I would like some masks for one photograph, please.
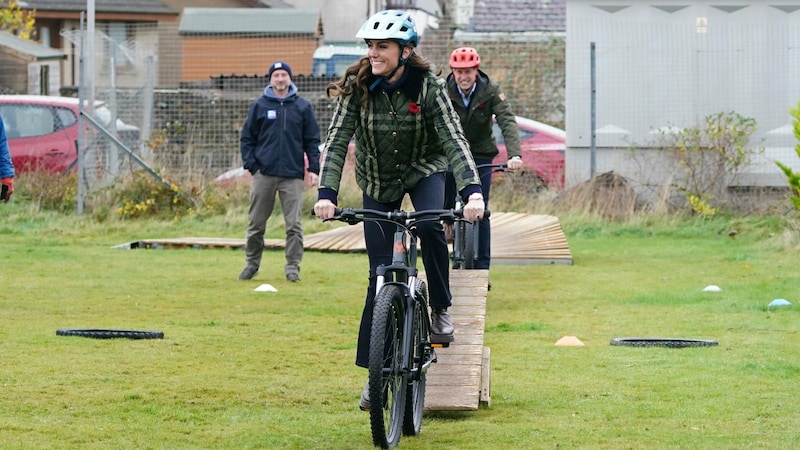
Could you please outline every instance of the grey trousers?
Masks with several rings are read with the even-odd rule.
[[[277,194],[280,200],[285,222],[286,242],[285,249],[286,263],[284,270],[287,275],[291,273],[299,274],[299,265],[303,256],[303,234],[301,218],[301,212],[303,200],[304,186],[302,179],[267,176],[259,172],[254,175],[251,188],[245,250],[247,266],[260,267],[264,245],[264,238],[267,222],[274,209]]]

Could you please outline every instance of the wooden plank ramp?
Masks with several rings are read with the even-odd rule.
[[[431,365],[427,373],[425,410],[477,410],[481,404],[490,404],[489,371],[489,349],[484,346],[484,332],[489,274],[489,270],[450,270],[451,292],[453,296],[452,305],[449,310],[455,329],[455,341],[447,348],[436,348],[437,363]]]
[[[518,213],[493,212],[491,222],[492,232],[491,251],[493,264],[513,264],[518,265],[541,264],[573,264],[573,259],[565,236],[558,218],[548,215],[534,215]],[[326,231],[304,236],[304,249],[309,250],[347,252],[362,252],[366,250],[364,241],[362,223],[352,226],[340,225]],[[186,248],[201,249],[215,248],[244,249],[245,239],[197,237],[185,237],[168,239],[145,239],[115,246],[115,248],[132,249],[136,248],[155,249]],[[282,249],[285,244],[284,239],[265,239],[265,249]]]
[[[493,212],[491,219],[492,240],[491,244],[492,262],[500,264],[566,264],[571,265],[573,261],[569,246],[558,218],[551,215],[536,215],[508,212]],[[305,248],[326,251],[365,251],[362,223],[351,226],[338,226],[332,229],[304,237]]]

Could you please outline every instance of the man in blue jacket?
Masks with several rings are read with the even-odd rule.
[[[12,161],[10,155],[4,123],[0,116],[0,197],[0,201],[8,202],[13,192],[13,180],[15,173]]]
[[[254,101],[250,108],[241,133],[240,148],[244,168],[254,175],[251,188],[245,251],[246,255],[246,266],[239,276],[239,280],[249,280],[259,271],[264,245],[264,237],[267,220],[274,210],[276,194],[280,199],[284,217],[286,237],[285,246],[286,264],[284,268],[286,279],[291,282],[299,281],[300,264],[303,254],[303,234],[301,216],[304,188],[304,178],[307,169],[309,188],[318,183],[320,131],[311,104],[297,93],[297,88],[292,81],[292,71],[288,64],[279,61],[271,65],[268,73],[269,83],[261,97]]]

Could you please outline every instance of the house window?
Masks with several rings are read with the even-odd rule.
[[[131,38],[129,35],[130,30],[127,24],[123,22],[108,22],[104,27],[109,39],[104,39],[104,58],[103,67],[107,68],[111,58],[114,58],[115,64],[115,69],[124,71],[134,69],[134,56],[129,48],[128,43]]]

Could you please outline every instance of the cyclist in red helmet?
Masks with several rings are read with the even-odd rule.
[[[498,151],[492,132],[494,115],[502,131],[509,158],[508,169],[515,170],[522,168],[521,152],[518,128],[515,117],[500,87],[489,78],[480,68],[481,60],[477,51],[469,46],[455,49],[451,54],[450,61],[451,72],[446,80],[449,97],[459,117],[469,143],[476,165],[491,164]],[[478,258],[475,265],[475,269],[490,269],[490,225],[488,217],[479,223],[478,238],[479,243]],[[492,167],[478,168],[481,181],[484,203],[488,209]],[[453,173],[448,171],[445,196],[446,207],[452,207],[455,196]]]

